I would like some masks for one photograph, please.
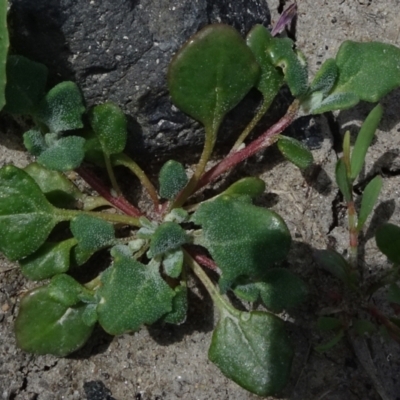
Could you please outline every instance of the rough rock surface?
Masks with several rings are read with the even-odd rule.
[[[47,65],[52,73],[52,80],[72,80],[78,83],[89,106],[107,101],[117,102],[130,118],[130,129],[136,151],[154,150],[169,151],[195,143],[202,143],[203,136],[199,125],[171,105],[166,86],[166,74],[168,65],[173,55],[187,39],[207,24],[219,22],[232,25],[243,34],[247,33],[255,23],[270,24],[270,14],[265,0],[165,0],[161,1],[147,0],[60,0],[12,0],[10,13],[13,30],[12,43],[15,52]],[[237,125],[241,118],[237,117],[229,126]]]

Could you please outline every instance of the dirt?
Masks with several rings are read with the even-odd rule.
[[[341,311],[346,305],[332,302],[332,293],[342,293],[341,285],[327,273],[317,268],[311,257],[312,250],[332,247],[343,252],[347,243],[345,212],[334,183],[334,168],[337,156],[338,137],[348,129],[354,134],[372,106],[368,104],[363,104],[333,116],[314,118],[307,129],[317,138],[313,154],[319,167],[311,180],[272,150],[249,162],[238,171],[238,175],[257,174],[266,180],[267,190],[262,201],[281,214],[287,223],[294,240],[287,265],[306,281],[310,289],[309,301],[293,313],[285,315],[295,349],[291,381],[283,394],[284,399],[315,400],[400,399],[400,347],[393,342],[386,342],[379,334],[367,339],[346,337],[332,350],[324,354],[315,351],[315,346],[329,340],[332,335],[315,330],[317,317],[331,311]],[[157,325],[114,338],[98,329],[87,344],[81,350],[66,358],[28,355],[16,347],[13,326],[21,295],[34,285],[22,277],[17,266],[0,257],[0,399],[33,400],[71,399],[160,400],[184,399],[225,400],[249,400],[258,399],[224,377],[207,358],[207,352],[217,315],[207,294],[193,285],[187,322],[180,326]],[[346,39],[361,41],[379,40],[400,46],[399,14],[400,0],[298,0],[299,12],[296,33],[297,45],[307,57],[312,75],[326,58],[334,57],[342,41]],[[400,225],[399,201],[400,173],[399,159],[400,129],[400,88],[384,98],[385,114],[373,145],[368,154],[366,165],[359,182],[360,186],[374,174],[380,173],[385,181],[374,216],[368,220],[361,244],[363,277],[371,279],[389,266],[385,258],[377,251],[373,233],[379,223],[387,220]],[[0,136],[0,165],[12,163],[22,168],[28,163],[21,138],[2,125]],[[384,308],[384,291],[380,291],[370,301]],[[280,1],[268,1],[275,20]]]

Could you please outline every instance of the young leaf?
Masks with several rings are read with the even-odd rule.
[[[23,169],[35,180],[35,181],[50,202],[57,207],[67,208],[73,204],[78,200],[83,200],[84,196],[82,192],[63,174],[58,171],[53,171],[46,168],[37,163],[32,163]]]
[[[250,281],[241,277],[235,283],[233,287],[233,290],[236,296],[246,301],[250,302],[254,302],[258,300],[259,298],[260,293],[260,289],[258,286],[258,282],[256,282]]]
[[[126,146],[127,134],[127,121],[125,116],[121,109],[115,103],[108,102],[94,107],[91,113],[90,123],[94,132],[98,137],[103,150],[107,155],[116,154],[122,152]]]
[[[102,248],[113,243],[115,236],[114,228],[112,224],[101,219],[86,215],[80,215],[71,220],[70,228],[72,233],[79,243],[74,249],[73,255],[77,264],[81,265],[91,257],[93,253]]]
[[[226,376],[247,390],[260,396],[277,395],[285,386],[289,377],[293,353],[288,337],[285,331],[283,321],[271,314],[259,311],[247,312],[238,312],[238,315],[234,315],[224,310],[214,331],[208,355],[210,360],[217,365]]]
[[[387,296],[389,302],[400,305],[400,287],[395,283],[391,283],[393,284],[390,284]]]
[[[264,26],[257,24],[251,29],[246,38],[247,45],[252,51],[261,69],[261,74],[256,87],[262,94],[265,102],[271,103],[275,97],[283,83],[284,77],[281,71],[276,68],[268,51],[266,51],[272,43],[273,38],[271,34]]]
[[[37,160],[40,164],[49,169],[59,171],[68,171],[79,167],[84,158],[84,149],[85,139],[77,136],[67,136],[55,141],[53,145],[44,150],[39,156]]]
[[[256,284],[260,291],[260,296],[265,306],[270,310],[274,312],[280,312],[284,309],[289,309],[297,306],[305,300],[308,293],[305,283],[298,277],[286,269],[280,268],[275,268],[266,272],[263,281]]]
[[[343,322],[338,319],[339,318],[331,317],[319,317],[317,321],[317,328],[322,331],[338,330],[339,329],[343,328]]]
[[[346,284],[348,286],[353,286],[353,279],[350,273],[350,267],[346,260],[339,254],[333,250],[315,250],[313,256],[317,264],[322,268],[326,270]]]
[[[24,145],[28,152],[35,156],[38,156],[47,149],[47,145],[45,141],[44,137],[39,130],[33,129],[31,129],[23,134],[23,141]]]
[[[58,217],[56,210],[47,200],[36,183],[27,173],[20,169],[10,165],[0,169],[0,250],[11,260],[17,260],[29,255],[36,251],[44,242],[56,224],[62,219]]]
[[[58,274],[68,271],[70,264],[70,252],[72,247],[76,244],[76,240],[73,238],[57,243],[52,243],[48,242],[44,244],[34,253],[20,261],[19,262],[22,272],[28,279],[36,281],[46,279]]]
[[[327,59],[322,65],[319,70],[316,74],[310,86],[310,92],[322,92],[325,96],[330,92],[336,81],[339,73],[338,68],[334,59]]]
[[[150,250],[151,257],[154,257],[172,250],[176,250],[177,249],[184,244],[189,242],[189,238],[185,231],[177,223],[173,222],[165,222],[160,225],[156,230],[154,234],[151,239]]]
[[[170,160],[165,163],[161,169],[159,174],[160,194],[161,197],[170,200],[174,199],[177,194],[187,185],[188,179],[186,172],[182,164],[174,160]]]
[[[85,110],[82,97],[79,89],[75,83],[67,81],[60,83],[51,89],[40,103],[34,113],[37,118],[45,124],[46,124],[50,131],[56,133],[64,131],[82,128],[83,124],[81,118]]]
[[[25,57],[17,55],[9,55],[7,59],[7,83],[5,92],[6,100],[6,104],[4,110],[13,114],[23,114],[27,115],[31,114],[38,103],[44,97],[48,71],[45,65],[30,60]]]
[[[222,271],[222,283],[228,287],[238,277],[242,275],[253,277],[262,276],[269,267],[285,258],[290,247],[291,239],[288,229],[282,218],[272,211],[253,205],[243,197],[235,198],[228,196],[221,196],[212,201],[201,204],[193,217],[194,222],[202,226],[203,230],[205,247],[209,250],[212,256]]]
[[[331,93],[339,93],[350,92],[356,94],[360,100],[371,102],[376,102],[392,90],[400,85],[400,70],[398,66],[400,63],[400,49],[393,45],[376,42],[358,43],[351,41],[344,41],[340,47],[336,57],[336,63],[339,69],[339,77],[333,90]]]
[[[300,169],[305,169],[312,165],[314,161],[313,156],[311,152],[306,145],[299,141],[293,138],[279,134],[279,138],[277,144],[279,149],[286,159],[287,159]]]
[[[377,176],[371,180],[365,188],[363,193],[360,211],[359,210],[359,214],[357,226],[357,230],[361,231],[368,217],[372,211],[378,198],[380,192],[382,187],[383,182],[381,176]]]
[[[377,245],[381,252],[387,256],[390,261],[396,264],[400,264],[400,227],[397,226],[390,223],[385,223],[377,229],[376,236],[376,241]]]
[[[369,147],[371,143],[376,130],[382,117],[383,112],[383,108],[379,103],[369,114],[363,124],[357,137],[353,150],[351,158],[351,173],[350,177],[353,181],[358,176],[361,170],[364,163],[366,154]]]
[[[260,72],[259,67],[251,51],[246,45],[239,33],[231,27],[223,24],[208,25],[190,39],[186,43],[174,57],[170,64],[168,72],[168,85],[171,97],[176,106],[193,118],[201,122],[206,128],[215,137],[218,128],[225,114],[238,104],[241,100],[256,83]]]
[[[337,110],[341,110],[350,108],[357,104],[360,100],[358,96],[354,93],[350,92],[345,92],[343,93],[335,93],[331,94],[325,98],[322,102],[315,102],[315,104],[312,104],[311,113],[315,115],[316,114],[320,114],[331,111]]]
[[[273,64],[277,67],[281,68],[283,72],[285,81],[294,97],[300,97],[306,93],[308,89],[308,73],[307,64],[303,56],[300,52],[296,52],[293,48],[293,41],[288,38],[274,38],[271,43],[267,51],[272,60]]]
[[[187,294],[187,287],[179,285],[174,289],[175,295],[172,301],[172,311],[166,314],[163,318],[163,322],[172,324],[179,325],[185,322],[187,314],[188,303]]]
[[[102,274],[101,278],[102,286],[98,289],[97,294],[99,300],[99,304],[97,308],[98,320],[104,330],[110,334],[116,335],[121,334],[127,331],[136,331],[144,324],[152,324],[164,315],[172,310],[172,303],[175,293],[162,278],[159,273],[158,268],[144,265],[134,259],[126,257],[123,253],[115,254],[114,264]]]
[[[339,159],[336,165],[335,176],[336,174],[336,182],[346,202],[348,202],[352,200],[352,186],[349,180],[347,171],[346,166],[343,160],[344,159]]]
[[[5,101],[5,96],[4,96],[6,84],[6,65],[7,55],[9,44],[9,38],[7,26],[7,22],[8,0],[1,0],[0,3],[0,110],[4,107]]]
[[[221,195],[234,196],[242,195],[252,197],[250,198],[255,198],[261,195],[265,190],[265,183],[262,179],[255,177],[247,177],[239,180],[234,183],[225,190]]]
[[[87,306],[83,303],[79,303],[72,307],[65,306],[52,298],[48,287],[43,286],[27,293],[21,300],[19,313],[15,323],[15,332],[18,347],[25,351],[40,354],[51,354],[57,356],[63,357],[75,351],[84,345],[92,333],[93,327],[84,323],[82,318]]]
[[[75,279],[68,275],[64,274],[60,274],[53,277],[48,286],[49,295],[52,299],[65,306],[70,307],[75,305],[84,299],[90,299],[94,302],[94,296],[90,294],[88,290],[78,283]]]
[[[173,278],[177,278],[181,275],[183,265],[184,257],[183,253],[181,249],[175,249],[177,250],[172,250],[165,253],[163,259],[163,265],[165,273],[169,276]]]
[[[317,352],[321,353],[325,352],[329,350],[339,343],[339,342],[344,336],[344,329],[341,329],[331,340],[326,343],[316,346],[315,349]]]

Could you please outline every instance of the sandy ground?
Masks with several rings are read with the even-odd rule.
[[[71,399],[162,400],[182,399],[227,400],[248,400],[257,398],[225,378],[214,365],[207,360],[207,352],[216,315],[208,296],[201,290],[194,289],[190,297],[190,308],[187,324],[180,326],[157,326],[113,338],[98,330],[83,349],[67,358],[28,355],[16,348],[12,329],[21,293],[33,285],[24,279],[15,265],[0,258],[0,399],[32,400]],[[272,150],[239,171],[241,175],[257,173],[267,182],[267,200],[285,219],[291,231],[294,243],[289,259],[290,266],[306,280],[310,288],[310,301],[294,313],[286,317],[296,351],[291,381],[283,395],[284,399],[318,400],[400,399],[400,351],[397,345],[386,343],[378,336],[366,340],[343,340],[334,350],[322,355],[314,351],[314,346],[329,339],[329,335],[323,334],[315,329],[316,318],[331,304],[327,292],[340,289],[340,284],[314,265],[310,255],[312,248],[324,248],[333,243],[338,250],[343,250],[347,241],[343,207],[337,203],[337,190],[333,182],[334,167],[337,155],[333,148],[335,137],[349,128],[354,133],[372,106],[363,104],[350,111],[343,112],[328,121],[322,117],[312,121],[319,143],[313,154],[321,169],[313,187],[308,186],[304,178],[296,168],[283,161]],[[297,45],[306,54],[312,75],[326,58],[334,57],[342,41],[348,39],[363,41],[379,40],[400,46],[400,0],[298,0],[299,16],[297,26]],[[368,276],[387,266],[384,258],[376,251],[373,230],[379,220],[389,219],[400,224],[399,199],[400,170],[398,157],[400,137],[400,89],[384,98],[385,114],[372,149],[369,153],[362,180],[379,171],[385,180],[376,216],[365,233],[362,247],[364,255],[363,272]],[[27,162],[20,137],[3,130],[0,134],[0,164],[13,163],[18,166],[25,166]],[[277,18],[278,0],[269,2],[273,18]],[[374,300],[378,304],[382,301],[383,293],[379,293]]]

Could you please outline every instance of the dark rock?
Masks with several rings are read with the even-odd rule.
[[[203,138],[200,126],[172,106],[166,87],[166,71],[171,57],[189,37],[207,24],[220,22],[232,25],[244,35],[257,23],[268,25],[271,20],[266,0],[92,0],[11,0],[10,20],[12,33],[11,38],[13,51],[45,64],[51,71],[51,84],[64,80],[72,80],[78,83],[82,90],[88,106],[112,100],[121,106],[130,119],[130,127],[137,154],[146,153],[155,149],[165,152],[195,144],[202,144]],[[239,128],[237,112],[236,117],[226,126]],[[246,108],[256,107],[257,95]]]
[[[99,381],[90,381],[84,383],[84,390],[86,397],[87,400],[115,400],[111,395],[111,393],[109,389],[105,386],[103,382]]]

